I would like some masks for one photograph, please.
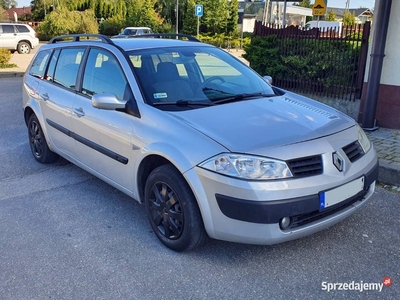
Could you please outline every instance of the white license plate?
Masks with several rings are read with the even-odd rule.
[[[321,192],[319,197],[320,199],[320,211],[328,207],[332,206],[345,200],[355,195],[363,190],[364,186],[364,177],[360,178],[343,185],[328,191]]]

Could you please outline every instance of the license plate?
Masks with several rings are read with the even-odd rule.
[[[364,177],[360,178],[343,185],[328,191],[321,192],[319,197],[320,199],[320,211],[328,207],[332,206],[345,200],[355,195],[360,192],[364,189]]]

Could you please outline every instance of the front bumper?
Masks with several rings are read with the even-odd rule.
[[[360,160],[352,164],[346,173],[337,174],[325,167],[324,174],[307,178],[271,181],[246,181],[220,175],[197,167],[189,171],[185,175],[197,198],[207,232],[211,238],[235,242],[266,245],[279,243],[303,237],[314,233],[332,226],[345,219],[362,207],[373,194],[378,176],[378,162],[375,149],[373,147]],[[327,209],[320,211],[319,193],[345,184],[360,177],[365,177],[363,191]],[[279,225],[279,220],[287,216],[292,217],[293,222],[289,228],[282,230]]]

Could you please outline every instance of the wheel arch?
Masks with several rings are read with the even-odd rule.
[[[21,39],[23,40],[19,40],[17,44],[17,49],[18,47],[18,45],[23,42],[27,43],[30,47],[32,50],[32,46],[31,41],[30,41],[27,39]]]
[[[34,114],[36,115],[34,111],[31,107],[26,107],[24,111],[24,117],[25,125],[28,125],[28,121],[31,115]]]
[[[140,162],[140,163],[137,174],[137,184],[140,202],[143,203],[144,201],[144,195],[145,185],[148,177],[153,170],[162,165],[169,164],[173,165],[176,168],[172,162],[164,157],[157,154],[152,154],[147,156]]]

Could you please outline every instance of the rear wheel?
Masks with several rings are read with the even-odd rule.
[[[29,118],[28,123],[28,132],[30,148],[33,155],[37,161],[44,164],[53,162],[57,159],[58,155],[50,150],[49,148],[41,127],[36,115],[32,114]]]
[[[207,237],[198,205],[196,200],[189,186],[178,170],[173,165],[164,165],[155,169],[148,177],[145,188],[145,205],[148,218],[152,228],[158,238],[164,245],[173,250],[178,251],[186,251],[191,250],[201,245]]]
[[[24,42],[20,42],[17,47],[17,49],[18,53],[23,54],[29,54],[31,50],[31,48],[29,44],[30,43]]]

